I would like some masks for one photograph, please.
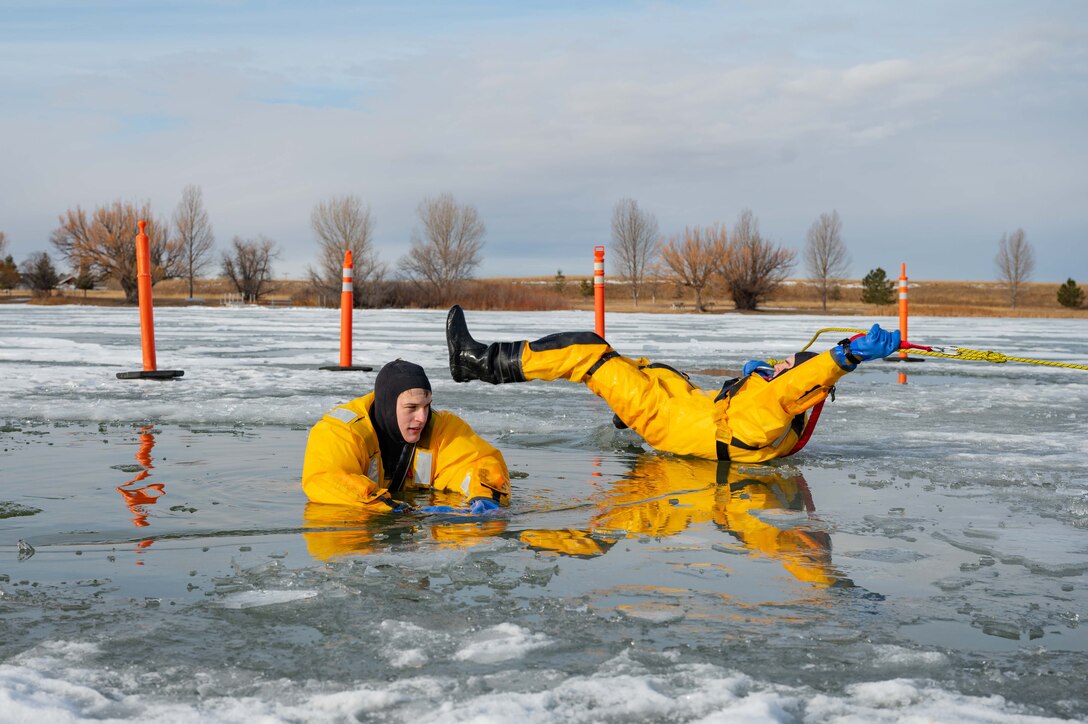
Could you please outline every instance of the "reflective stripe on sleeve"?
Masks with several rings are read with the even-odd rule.
[[[349,409],[341,407],[337,407],[325,414],[327,417],[331,417],[347,424],[352,424],[360,415]]]

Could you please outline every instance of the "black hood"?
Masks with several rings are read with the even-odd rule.
[[[399,395],[406,390],[421,388],[431,392],[431,385],[422,367],[407,361],[398,359],[386,364],[379,372],[375,379],[374,387],[375,395],[370,414],[378,439],[385,474],[400,483],[395,473],[405,448],[410,447],[401,434],[397,420],[396,406]]]

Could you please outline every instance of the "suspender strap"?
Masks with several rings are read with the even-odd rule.
[[[788,457],[801,451],[808,442],[819,419],[824,405],[824,400],[814,406],[809,415],[807,422],[794,447],[782,457]]]
[[[602,355],[599,360],[590,367],[585,374],[585,378],[587,379],[593,375],[604,363],[613,358],[620,356],[616,351],[610,350]]]
[[[389,492],[394,493],[400,492],[403,489],[405,481],[412,463],[416,446],[415,444],[403,446],[395,469],[392,473],[388,488]]]

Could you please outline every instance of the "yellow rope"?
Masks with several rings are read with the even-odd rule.
[[[955,354],[942,352],[913,349],[900,350],[911,354],[959,360],[980,361],[995,363],[1015,362],[1053,367],[1088,370],[1088,365],[1076,364],[1009,356],[998,352],[977,350],[955,346]],[[859,333],[865,334],[868,330],[831,327],[819,330],[800,351],[805,351],[823,334],[829,332],[842,332],[854,334]]]

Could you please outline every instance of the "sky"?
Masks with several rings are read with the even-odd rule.
[[[89,210],[116,200],[151,203],[157,215],[169,220],[187,184],[200,186],[220,251],[234,238],[271,237],[280,248],[276,277],[301,278],[318,253],[309,215],[316,204],[336,196],[356,195],[372,210],[379,258],[393,271],[410,246],[420,201],[446,192],[477,209],[488,229],[478,276],[591,275],[594,245],[609,244],[612,209],[627,197],[655,216],[665,238],[695,225],[732,224],[743,209],[753,210],[765,238],[799,252],[793,276],[806,276],[801,256],[807,230],[822,212],[839,211],[855,279],[879,265],[895,277],[903,261],[912,279],[990,280],[1001,235],[1023,228],[1036,253],[1035,281],[1088,280],[1088,5],[1080,0],[923,2],[429,2],[190,0],[132,1],[0,0],[0,224],[16,262],[48,246],[59,215],[77,205]]]

